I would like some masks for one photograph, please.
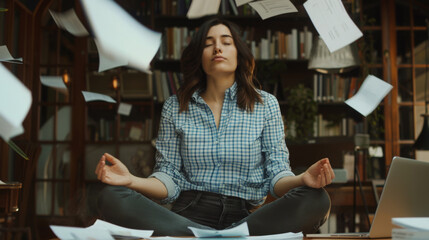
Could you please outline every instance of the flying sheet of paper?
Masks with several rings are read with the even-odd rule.
[[[128,62],[128,65],[145,72],[149,73],[150,63],[161,45],[161,34],[147,28],[137,21],[118,5],[114,1],[96,0],[82,0],[83,7],[86,13],[89,22],[93,30],[97,40],[103,53],[108,55],[109,59],[113,59],[118,62]]]
[[[4,46],[0,46],[0,62],[18,63],[20,63],[21,64],[23,60],[22,58],[13,58],[10,53],[6,45],[2,45]]]
[[[99,60],[99,65],[98,72],[102,72],[109,69],[115,68],[120,66],[124,66],[128,65],[128,61],[121,59],[113,59],[108,55],[104,53],[101,47],[99,47],[99,44],[97,40],[95,38],[94,41],[98,50]]]
[[[60,89],[67,89],[67,87],[64,82],[62,77],[60,76],[40,76],[40,78],[42,85],[53,88]]]
[[[215,230],[201,229],[192,227],[188,227],[193,233],[195,237],[199,237],[203,238],[210,237],[239,237],[248,236],[249,232],[247,222],[245,222],[233,228],[221,230]]]
[[[0,65],[0,85],[5,87],[0,87],[0,136],[7,142],[11,138],[24,132],[23,131],[22,123],[26,116],[30,108],[32,101],[32,96],[30,90],[25,87],[18,79],[1,64]]]
[[[249,3],[250,6],[255,9],[262,19],[264,20],[268,18],[282,14],[294,12],[298,11],[294,5],[288,0],[261,0],[263,1],[258,1]]]
[[[79,19],[74,9],[70,9],[70,10],[60,13],[49,10],[50,13],[55,22],[58,27],[67,31],[75,36],[88,36],[89,34],[88,32],[82,23]]]
[[[209,15],[214,15],[218,13],[221,1],[222,0],[209,0],[211,1],[203,0],[193,0],[187,13],[187,17],[190,19],[198,18]]]
[[[345,101],[345,103],[366,117],[368,115],[376,108],[385,96],[389,93],[392,88],[392,85],[372,75],[368,75],[364,81],[356,94],[352,97]]]
[[[124,103],[120,103],[118,109],[118,114],[125,115],[125,116],[129,116],[132,108],[132,105],[130,104]]]
[[[91,92],[86,91],[82,91],[82,93],[86,102],[95,101],[103,101],[112,103],[116,103],[116,102],[112,97],[102,94]]]
[[[235,0],[237,7],[245,4],[249,2],[252,2],[254,0]]]
[[[392,218],[392,223],[396,225],[400,226],[404,228],[417,230],[424,231],[429,231],[429,217],[400,217],[396,218]]]
[[[321,37],[327,45],[330,51],[333,52],[351,43],[361,37],[363,34],[350,18],[343,5],[341,0],[308,0],[303,4],[313,24]]]

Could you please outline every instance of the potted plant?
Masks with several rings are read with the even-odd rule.
[[[313,90],[304,86],[303,84],[299,84],[295,87],[285,89],[286,100],[287,102],[287,107],[285,120],[286,132],[290,132],[292,134],[287,134],[287,138],[294,142],[301,143],[305,142],[308,138],[313,136],[314,126],[314,122],[318,111],[318,107],[317,103],[313,100]]]

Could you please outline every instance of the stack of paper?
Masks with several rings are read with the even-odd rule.
[[[392,223],[403,228],[392,228],[392,240],[408,239],[411,240],[425,240],[429,239],[429,217],[405,217],[401,218],[392,218]]]

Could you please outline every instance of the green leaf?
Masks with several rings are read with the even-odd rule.
[[[29,160],[28,156],[27,156],[22,149],[21,151],[21,147],[20,149],[12,140],[9,140],[8,143],[11,148],[12,149],[22,157],[26,160]]]
[[[9,10],[5,8],[0,8],[0,12],[5,12]]]

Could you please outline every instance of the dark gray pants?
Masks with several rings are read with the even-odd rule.
[[[305,187],[294,188],[282,197],[266,205],[249,214],[245,201],[237,198],[202,192],[184,192],[174,204],[172,211],[152,201],[141,194],[124,187],[106,186],[100,193],[98,201],[98,209],[102,219],[121,226],[138,229],[154,230],[154,236],[193,236],[187,226],[209,229],[221,229],[231,227],[247,222],[249,229],[250,235],[258,235],[294,232],[314,233],[327,219],[330,208],[330,197],[324,189],[316,189]]]

